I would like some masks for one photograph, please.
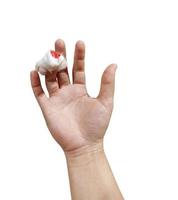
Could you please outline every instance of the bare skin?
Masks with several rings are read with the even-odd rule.
[[[81,200],[90,199],[94,200],[107,199],[123,199],[111,171],[103,150],[103,138],[108,127],[113,108],[114,88],[116,65],[114,64],[109,65],[105,70],[102,76],[100,91],[97,98],[93,98],[89,96],[86,89],[84,60],[85,58],[85,44],[81,41],[77,41],[75,48],[73,70],[73,81],[71,82],[68,74],[68,70],[66,69],[58,73],[49,73],[45,74],[46,86],[49,94],[49,98],[43,91],[38,73],[35,71],[31,71],[31,83],[34,94],[42,111],[48,128],[54,138],[64,150],[68,166],[72,200]],[[64,41],[59,39],[55,44],[55,50],[60,53],[64,54],[66,57],[66,50]],[[102,180],[97,182],[94,180],[98,174],[102,173],[102,168],[104,175],[97,178]],[[95,187],[95,194],[91,193]],[[92,169],[96,169],[94,174]],[[110,181],[106,185],[106,180]],[[84,183],[85,187],[81,187]],[[92,173],[94,177],[91,176]]]

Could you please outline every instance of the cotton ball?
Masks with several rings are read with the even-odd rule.
[[[50,50],[51,51],[49,51],[37,62],[35,67],[38,72],[43,75],[47,74],[46,73],[46,72],[50,72],[57,71],[57,72],[66,68],[67,66],[67,62],[64,56],[63,55],[58,53],[58,52]]]

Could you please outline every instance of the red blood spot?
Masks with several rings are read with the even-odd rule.
[[[58,52],[51,50],[50,53],[51,51],[51,55],[55,58],[59,58],[60,56],[60,54]]]

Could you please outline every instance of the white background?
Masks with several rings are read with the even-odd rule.
[[[34,67],[36,61],[49,49],[53,48],[54,41],[59,37],[66,41],[68,61],[71,69],[75,42],[80,39],[86,42],[86,66],[88,90],[92,96],[96,96],[99,88],[101,74],[106,66],[112,63],[117,63],[119,67],[116,84],[115,107],[111,122],[105,140],[105,149],[112,168],[125,199],[130,200],[178,200],[178,136],[178,13],[178,5],[177,0],[108,0],[104,1],[64,0],[29,1],[25,0],[0,0],[0,90],[1,94],[0,103],[0,199],[5,200],[17,199],[22,200],[59,200],[69,200],[70,196],[65,158],[62,151],[50,135],[47,129],[40,110],[33,96],[30,86],[29,73]]]

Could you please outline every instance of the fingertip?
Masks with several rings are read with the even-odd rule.
[[[30,70],[30,75],[33,75],[34,70],[32,70],[31,72]]]
[[[111,71],[115,72],[116,71],[118,67],[117,64],[113,63],[109,65],[106,69],[107,71],[107,68],[110,72]]]
[[[30,73],[31,84],[32,86],[33,87],[40,84],[40,79],[39,74],[36,70],[32,70]]]
[[[113,74],[114,78],[116,74],[116,72],[118,68],[117,64],[112,64],[113,68],[112,66]]]
[[[31,81],[33,81],[34,71],[35,70],[31,71],[30,70],[30,75]]]
[[[55,42],[55,46],[64,46],[65,45],[64,40],[60,39],[57,39]]]
[[[30,73],[31,78],[35,78],[40,76],[39,75],[37,71],[36,70],[32,70]]]
[[[80,60],[84,60],[85,56],[85,45],[83,41],[82,40],[78,40],[76,43],[74,56],[75,60],[76,61]]]
[[[112,64],[115,71],[118,69],[118,65],[114,63],[115,64]]]
[[[35,71],[36,70],[32,70],[31,72],[30,70],[30,74],[33,75],[33,74]]]
[[[85,44],[82,40],[78,40],[76,43],[76,48],[79,50],[84,50],[85,48]]]
[[[64,40],[60,39],[57,39],[55,43],[55,51],[59,52],[59,53],[64,55],[65,58],[66,56],[66,48]]]

